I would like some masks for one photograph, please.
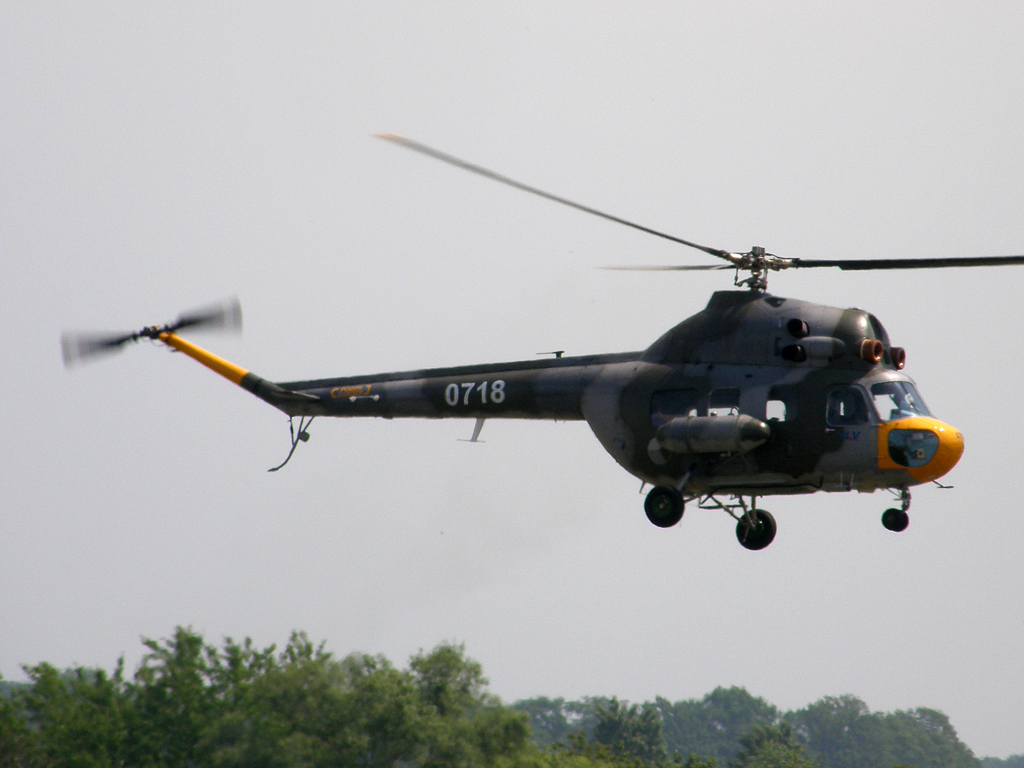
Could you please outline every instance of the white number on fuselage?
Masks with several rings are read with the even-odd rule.
[[[485,381],[479,382],[451,383],[446,386],[445,393],[445,400],[448,406],[453,407],[460,405],[469,406],[474,392],[478,393],[481,404],[493,403],[498,405],[505,400],[505,383],[502,379],[491,382]]]

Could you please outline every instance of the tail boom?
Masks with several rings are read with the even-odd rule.
[[[413,418],[536,419],[583,420],[583,394],[605,366],[611,363],[629,363],[639,359],[640,352],[477,365],[282,383],[270,382],[191,343],[173,333],[160,334],[160,340],[291,416]]]
[[[640,353],[626,353],[618,355],[600,355],[478,365],[284,383],[278,386],[289,391],[315,396],[324,406],[323,415],[338,417],[376,416],[386,418],[493,418],[583,420],[582,398],[585,390],[607,363],[637,360]]]

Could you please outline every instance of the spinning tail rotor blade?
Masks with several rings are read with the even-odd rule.
[[[81,333],[65,332],[62,336],[61,343],[64,365],[68,367],[91,358],[120,351],[125,345],[143,338],[158,339],[162,333],[174,333],[182,329],[197,330],[241,330],[241,305],[236,297],[221,303],[210,305],[183,313],[172,323],[161,326],[151,326],[132,333]]]
[[[65,367],[69,367],[80,361],[90,358],[107,354],[112,354],[121,350],[125,344],[138,338],[138,334],[83,334],[64,332],[61,338],[62,357]]]
[[[212,330],[241,331],[242,317],[240,303],[236,296],[229,300],[182,313],[179,317],[167,330],[173,331],[188,328],[195,330],[203,329]]]

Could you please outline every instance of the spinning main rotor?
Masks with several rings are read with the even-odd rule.
[[[614,222],[696,249],[729,262],[729,265],[623,266],[608,269],[654,271],[720,270],[733,268],[736,272],[735,285],[747,287],[754,291],[763,292],[767,290],[767,278],[769,271],[801,268],[834,267],[845,270],[913,269],[1012,265],[1024,263],[1024,255],[979,257],[868,259],[816,259],[784,258],[767,252],[764,247],[754,246],[749,252],[737,253],[703,245],[668,234],[569,200],[517,181],[482,167],[444,153],[410,139],[392,134],[377,134],[378,137],[452,165],[512,187]],[[749,273],[750,277],[740,278],[740,273]]]

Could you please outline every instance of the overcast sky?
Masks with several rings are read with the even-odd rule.
[[[605,454],[585,423],[487,422],[479,445],[466,444],[473,422],[319,420],[285,471],[267,474],[287,453],[287,417],[187,359],[146,343],[117,357],[65,372],[58,348],[63,328],[133,330],[210,301],[237,294],[245,310],[245,335],[193,339],[264,378],[284,380],[520,359],[558,348],[573,354],[640,350],[731,283],[731,273],[607,273],[597,265],[705,263],[703,254],[517,192],[371,137],[383,131],[405,135],[544,189],[697,242],[738,251],[760,244],[779,256],[813,258],[972,256],[1024,253],[1024,7],[1019,3],[517,3],[145,4],[6,2],[0,12],[0,342],[4,369],[0,423],[0,673],[21,680],[20,664],[136,665],[141,642],[189,624],[212,642],[247,636],[266,646],[300,628],[336,652],[384,653],[398,664],[446,639],[464,642],[503,700],[541,695],[697,698],[718,685],[740,685],[784,708],[799,708],[825,695],[856,694],[877,711],[926,706],[943,710],[978,756],[1024,752],[1024,611],[1021,355],[1024,268],[850,274],[823,270],[772,275],[773,294],[874,311],[908,353],[908,368],[935,414],[964,431],[967,453],[947,479],[956,489],[915,489],[909,530],[896,536],[879,523],[888,493],[768,498],[780,532],[765,552],[743,550],[725,514],[689,509],[680,527],[659,531],[644,518],[638,483]]]

